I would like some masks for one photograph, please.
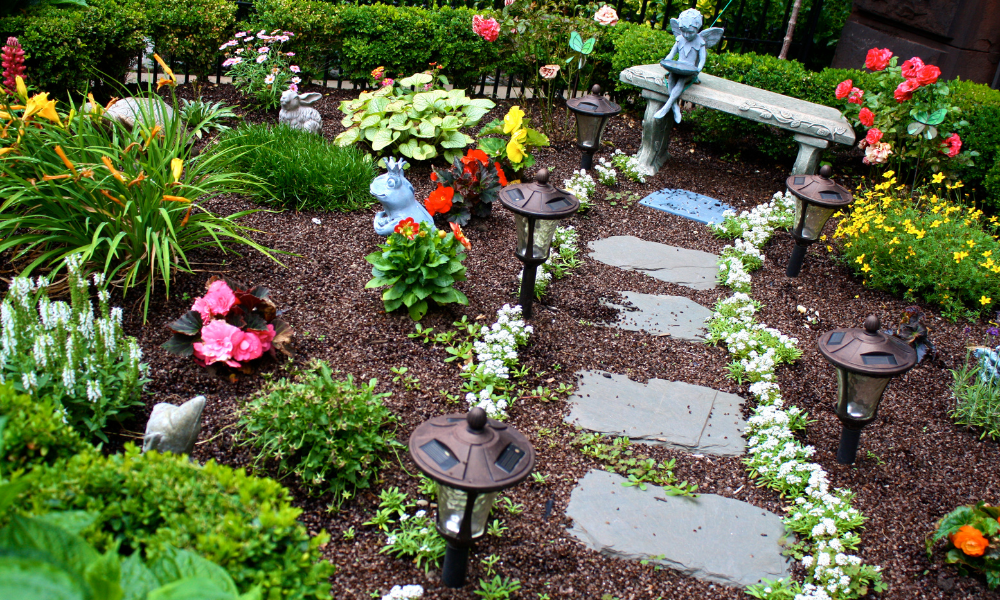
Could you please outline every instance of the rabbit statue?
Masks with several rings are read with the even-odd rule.
[[[201,428],[201,419],[206,400],[205,396],[196,396],[179,407],[168,403],[159,403],[155,405],[149,419],[143,439],[142,451],[155,450],[162,452],[170,452],[189,455],[192,451]]]
[[[319,134],[322,130],[322,119],[318,110],[309,106],[322,97],[320,93],[312,93],[300,94],[290,89],[282,93],[280,99],[281,109],[279,113],[279,123],[285,124],[294,129],[302,129],[311,133]]]
[[[370,192],[382,205],[384,210],[377,213],[374,219],[374,228],[377,235],[386,236],[392,234],[397,224],[407,218],[411,218],[418,223],[427,223],[430,229],[434,229],[433,219],[425,207],[416,201],[413,188],[404,175],[403,169],[406,164],[405,159],[386,158],[387,172],[375,178],[370,185]]]

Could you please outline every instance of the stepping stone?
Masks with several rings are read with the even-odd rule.
[[[793,542],[777,515],[744,502],[712,494],[702,494],[695,498],[666,496],[660,487],[647,484],[645,491],[637,487],[624,487],[625,477],[592,469],[573,490],[566,514],[574,520],[569,532],[590,548],[612,557],[635,560],[647,560],[703,580],[743,587],[760,582],[762,578],[775,579],[789,576],[789,564],[781,552],[786,544]]]
[[[711,310],[685,297],[677,296],[655,295],[627,291],[621,293],[629,306],[615,304],[605,300],[601,302],[607,306],[619,310],[618,320],[608,325],[631,331],[643,331],[656,335],[669,335],[678,339],[693,341],[704,341],[705,322],[713,315]]]
[[[640,201],[642,205],[706,224],[723,222],[723,211],[728,210],[733,210],[733,207],[713,198],[682,189],[671,189],[667,188],[654,192]]]
[[[590,257],[603,263],[628,270],[639,271],[662,281],[674,283],[698,290],[708,290],[716,287],[718,276],[718,256],[714,254],[647,241],[631,236],[614,236],[589,243]]]
[[[652,379],[646,384],[634,382],[626,376],[597,371],[579,371],[578,389],[569,399],[571,411],[565,421],[610,436],[626,436],[638,442],[675,447],[692,452],[732,456],[742,455],[746,447],[746,441],[741,437],[746,425],[741,412],[742,398],[736,395],[682,382]]]

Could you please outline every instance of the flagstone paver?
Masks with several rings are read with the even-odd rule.
[[[619,310],[617,320],[608,325],[631,331],[643,331],[656,335],[666,334],[675,338],[692,341],[700,341],[704,340],[705,323],[712,314],[711,310],[685,297],[647,294],[629,291],[621,292],[626,304],[621,305],[605,301],[605,305]]]
[[[718,255],[705,252],[677,247],[644,240],[631,236],[614,236],[587,243],[591,252],[590,257],[603,263],[628,270],[639,271],[662,281],[674,283],[698,290],[707,290],[716,287],[718,272]]]
[[[744,452],[746,444],[742,434],[746,424],[742,417],[740,407],[743,399],[736,395],[682,382],[653,379],[644,384],[630,380],[627,376],[597,371],[578,372],[579,380],[577,390],[569,399],[571,410],[565,421],[605,435],[624,436],[639,442],[676,447],[692,452],[737,456]]]
[[[733,207],[714,198],[686,190],[669,188],[653,192],[640,201],[639,204],[706,224],[715,223],[720,223],[724,220],[723,213],[726,209],[732,211]]]
[[[757,583],[763,578],[773,579],[790,576],[788,562],[781,553],[784,546],[792,541],[777,515],[741,501],[712,494],[703,494],[695,498],[666,496],[661,488],[647,484],[646,490],[621,485],[628,480],[618,475],[593,469],[578,484],[571,495],[566,514],[574,520],[569,532],[590,548],[612,557],[654,562],[700,579],[741,587]]]

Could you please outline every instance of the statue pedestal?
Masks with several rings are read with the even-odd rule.
[[[831,141],[852,146],[855,140],[853,128],[837,109],[800,100],[702,73],[699,78],[702,83],[691,85],[679,99],[793,132],[795,141],[799,144],[799,151],[791,174],[815,174],[823,150],[827,148]],[[619,79],[642,89],[642,95],[648,101],[643,123],[642,144],[638,159],[641,171],[648,176],[655,175],[669,157],[668,149],[673,118],[670,114],[658,120],[653,116],[668,100],[668,92],[664,84],[665,70],[658,64],[636,66],[622,71]]]

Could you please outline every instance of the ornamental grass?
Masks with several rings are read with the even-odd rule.
[[[905,185],[898,185],[893,171],[883,173],[883,181],[861,192],[848,213],[839,223],[835,233],[843,263],[862,279],[865,286],[885,291],[912,301],[923,301],[940,307],[943,315],[952,320],[962,317],[973,319],[995,310],[1000,298],[1000,244],[997,240],[997,216],[986,218],[982,212],[960,195],[961,183],[941,185],[944,176],[935,175],[931,184],[911,195]]]

